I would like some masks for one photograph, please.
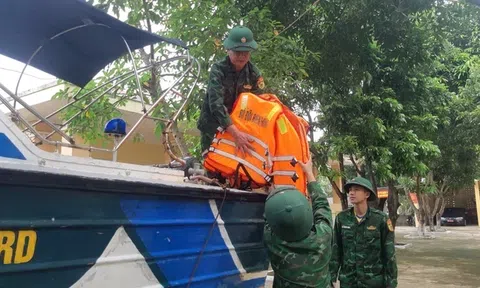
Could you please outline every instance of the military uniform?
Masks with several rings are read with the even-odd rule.
[[[360,222],[356,216],[353,207],[339,213],[336,217],[333,235],[334,240],[330,265],[330,269],[332,282],[336,281],[339,273],[338,279],[342,288],[393,288],[397,287],[397,270],[394,240],[394,231],[391,222],[386,214],[374,208],[368,208],[367,212]],[[358,177],[347,184],[354,185],[359,185],[364,187],[371,191],[372,195],[373,191],[368,184],[363,185],[368,181],[358,182]],[[363,178],[359,180],[367,180]]]
[[[329,261],[331,256],[332,230],[332,216],[327,196],[317,182],[310,182],[307,187],[312,201],[311,206],[303,195],[297,190],[286,191],[291,194],[286,196],[298,197],[298,203],[278,197],[277,202],[269,205],[269,199],[267,199],[265,208],[267,219],[264,230],[264,241],[267,248],[270,261],[275,274],[273,287],[277,288],[290,287],[288,288],[313,287],[324,288],[330,285]],[[279,191],[268,195],[274,200]],[[298,207],[302,209],[299,213],[290,216]],[[282,218],[283,222],[277,219]]]
[[[240,72],[236,72],[228,56],[221,61],[216,63],[212,66],[206,96],[202,108],[197,127],[202,133],[201,143],[203,151],[208,148],[212,141],[218,127],[225,128],[232,124],[229,114],[232,112],[234,103],[240,93],[247,92],[251,92],[255,94],[260,94],[261,90],[259,86],[263,87],[263,84],[260,72],[256,66],[249,61]]]
[[[239,94],[245,92],[250,92],[256,94],[261,94],[264,87],[264,83],[263,78],[259,70],[254,64],[249,61],[241,71],[237,72],[236,71],[228,56],[214,64],[211,68],[208,86],[206,94],[201,111],[197,126],[201,133],[201,141],[202,151],[207,150],[213,139],[218,127],[227,128],[232,122],[229,115],[233,109],[233,105]],[[239,26],[232,29],[224,42],[224,46],[227,50],[240,51],[251,51],[257,48],[257,44],[253,38],[252,32],[247,27]]]

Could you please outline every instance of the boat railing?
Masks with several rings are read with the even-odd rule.
[[[12,99],[7,99],[0,94],[0,100],[11,113],[12,121],[21,122],[25,127],[22,132],[31,132],[39,141],[33,143],[37,145],[48,144],[57,147],[68,147],[91,151],[114,152],[114,160],[117,151],[137,129],[145,119],[164,122],[165,127],[162,133],[163,137],[163,143],[171,159],[185,164],[184,160],[172,151],[170,143],[171,139],[170,135],[174,133],[172,127],[178,119],[185,108],[199,79],[201,66],[197,59],[191,56],[186,48],[185,55],[174,56],[161,61],[151,61],[148,65],[137,67],[133,53],[128,43],[123,36],[119,34],[128,51],[128,56],[132,64],[132,70],[109,80],[99,85],[86,93],[82,93],[84,88],[79,89],[73,96],[71,101],[46,116],[41,115],[35,108],[31,106],[18,95],[19,86],[26,69],[37,54],[45,47],[46,43],[39,46],[31,56],[21,72],[14,93],[0,82],[0,88]],[[114,141],[113,149],[102,148],[76,143],[73,137],[67,134],[64,129],[68,125],[75,119],[92,107],[97,102],[119,85],[128,81],[135,77],[135,82],[142,108],[142,115],[127,133],[118,141]],[[158,98],[154,99],[152,104],[147,108],[140,81],[140,74],[173,62],[185,60],[187,66],[178,78],[167,88],[163,90]],[[111,86],[93,99],[70,118],[60,124],[53,123],[50,118],[65,110],[79,101],[89,96],[111,84]],[[152,117],[152,112],[163,102],[168,95],[175,95],[183,98],[179,108],[167,118]],[[173,88],[192,75],[194,79],[193,83],[185,96]],[[110,29],[107,25],[95,23],[87,23],[61,32],[50,38],[47,42],[73,31],[94,25]],[[38,119],[35,123],[31,123],[21,115],[16,108],[17,102]],[[41,133],[34,127],[43,122],[53,130],[47,134]],[[50,140],[54,134],[59,134],[65,141]],[[129,96],[121,96],[113,105],[117,104]],[[9,102],[13,99],[13,105]]]

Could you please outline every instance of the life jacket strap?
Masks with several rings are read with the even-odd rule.
[[[264,170],[265,168],[266,170],[268,164],[267,163],[268,159],[263,158],[262,156],[253,150],[247,148],[247,149],[251,154],[251,155],[257,159],[262,162],[263,168]],[[235,147],[236,147],[236,144],[234,142],[227,139],[222,139],[214,138],[213,141],[214,142],[218,144],[223,143],[230,146]],[[270,166],[268,166],[268,167],[272,167]]]
[[[237,156],[213,147],[209,147],[209,151],[233,160],[238,162],[249,168],[259,175],[263,177],[266,181],[267,183],[271,182],[272,178],[272,177],[261,170],[247,161]]]
[[[266,153],[270,153],[268,152],[269,148],[268,145],[264,142],[256,137],[249,134],[248,134],[254,141],[267,151]],[[224,134],[226,130],[221,127],[218,127],[217,129],[220,133]],[[267,156],[268,156],[268,154],[264,154]]]
[[[270,175],[275,177],[276,175],[281,176],[290,176],[293,181],[296,182],[299,178],[298,174],[294,171],[286,171],[279,170],[272,172]]]
[[[298,160],[293,156],[274,156],[276,157],[272,157],[272,161],[275,162],[290,162],[291,166],[294,167],[298,162]]]

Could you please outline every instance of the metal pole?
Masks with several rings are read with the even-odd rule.
[[[117,162],[117,152],[118,152],[117,150],[113,150],[113,162]],[[118,140],[119,137],[115,135],[113,141],[114,139],[114,147],[116,147],[116,145],[117,145],[119,141]]]
[[[121,37],[124,42],[129,54],[132,61],[132,63],[136,79],[137,85],[139,92],[139,96],[141,101],[142,107],[142,112],[146,112],[145,104],[144,102],[142,88],[140,82],[139,77],[136,66],[134,57],[129,46],[127,42],[122,35]],[[154,51],[151,52],[154,53]]]
[[[14,99],[15,99],[26,109],[39,119],[43,121],[51,128],[58,133],[64,138],[68,140],[69,142],[73,144],[74,142],[73,138],[67,135],[62,131],[55,125],[48,120],[46,119],[39,113],[20,98],[12,92],[6,87],[1,83],[0,84],[0,88],[8,94]],[[15,110],[14,106],[13,109]]]
[[[113,150],[118,150],[118,149],[128,138],[136,129],[152,110],[156,108],[170,90],[180,82],[180,80],[184,78],[186,74],[190,71],[191,67],[185,71],[181,76],[181,77],[176,80],[156,101],[140,118],[135,124],[132,128],[127,134]]]

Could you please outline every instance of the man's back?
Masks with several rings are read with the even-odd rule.
[[[270,260],[272,267],[275,272],[274,281],[274,287],[289,287],[293,288],[300,287],[329,287],[330,281],[330,276],[328,268],[331,255],[332,231],[332,219],[331,212],[326,195],[317,182],[312,182],[308,184],[308,189],[311,195],[314,217],[314,224],[310,232],[307,237],[299,241],[289,242],[283,240],[274,233],[268,223],[265,224],[264,236],[264,240],[268,250]]]

